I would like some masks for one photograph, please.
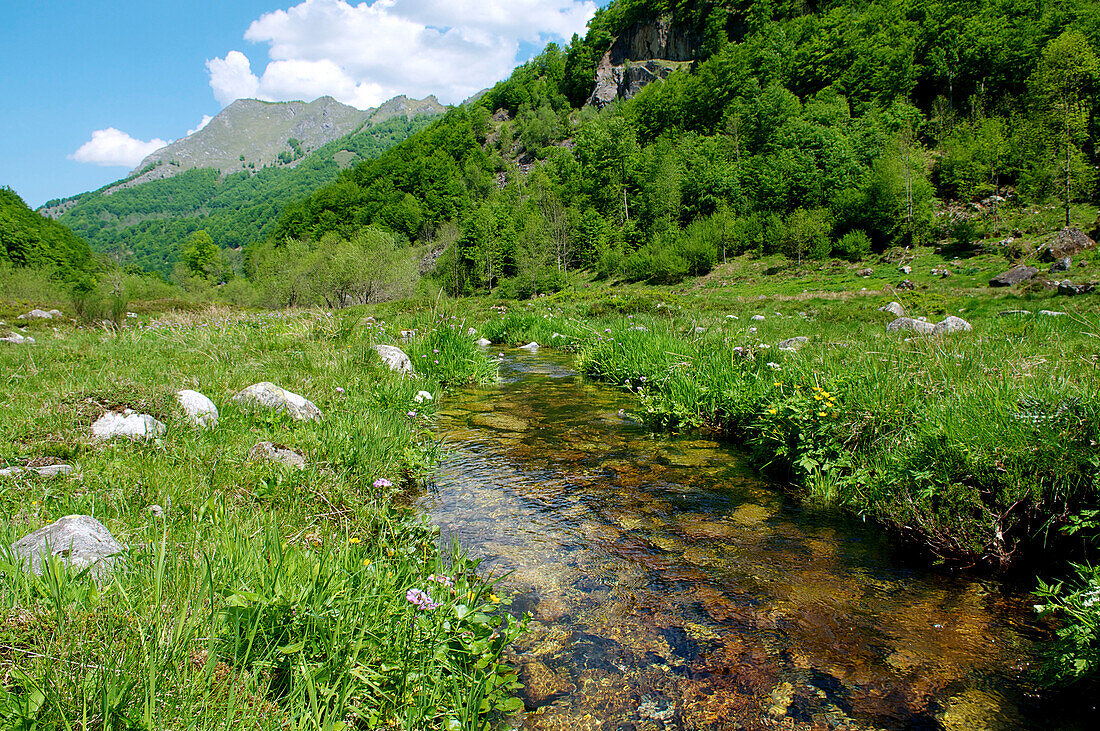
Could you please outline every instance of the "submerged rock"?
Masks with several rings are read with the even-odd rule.
[[[265,441],[258,443],[250,450],[249,455],[251,459],[258,459],[275,462],[284,466],[300,469],[304,469],[307,461],[303,455],[284,446]]]
[[[527,430],[529,426],[528,422],[520,418],[504,413],[483,413],[474,415],[469,422],[471,426],[493,429],[499,431],[522,432]]]
[[[481,347],[487,347],[492,345],[491,341],[485,338],[481,338],[476,341],[477,345]]]
[[[133,412],[130,408],[121,413],[113,411],[107,413],[91,425],[92,434],[95,439],[104,440],[120,437],[136,440],[152,438],[164,434],[167,430],[167,426],[150,415]]]
[[[390,345],[377,344],[372,347],[378,354],[386,365],[393,371],[404,373],[414,373],[413,365],[408,355],[398,347]]]
[[[116,555],[124,551],[123,547],[98,520],[86,515],[69,515],[26,536],[10,545],[12,554],[37,575],[43,574],[43,558],[56,555],[67,565],[78,570],[93,566],[93,574],[98,574],[113,565]]]
[[[540,347],[538,343],[534,341],[522,346],[519,346],[519,349],[524,350],[531,352],[537,351]]]
[[[176,397],[187,416],[190,423],[199,428],[212,428],[217,425],[219,417],[218,409],[212,401],[200,392],[185,389],[177,392]]]
[[[288,391],[270,382],[261,382],[250,386],[237,393],[232,400],[246,408],[261,408],[286,413],[296,420],[320,420],[322,415],[319,409],[309,400],[297,394]]]

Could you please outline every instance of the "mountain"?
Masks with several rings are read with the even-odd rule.
[[[206,127],[151,154],[130,176],[98,190],[47,203],[38,211],[65,224],[120,264],[136,264],[149,271],[169,273],[178,258],[180,244],[193,232],[204,228],[221,248],[235,249],[265,237],[283,205],[333,181],[341,169],[372,158],[427,125],[431,119],[445,109],[432,97],[416,101],[400,95],[373,110],[358,110],[325,97],[309,103],[238,100],[219,113]]]
[[[92,251],[87,243],[62,224],[35,214],[15,192],[5,187],[0,187],[0,265],[5,264],[57,272],[66,277],[91,267],[94,262]]]

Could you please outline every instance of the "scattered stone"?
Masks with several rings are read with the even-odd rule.
[[[1094,248],[1097,243],[1081,230],[1073,227],[1065,227],[1059,231],[1051,242],[1040,250],[1039,254],[1042,261],[1053,262],[1066,257],[1071,257],[1082,251]]]
[[[166,509],[158,504],[152,504],[147,507],[146,510],[150,515],[152,517],[159,520],[165,518],[167,514]]]
[[[415,395],[413,400],[417,403],[429,402],[433,400],[432,393],[422,390],[421,390]]]
[[[40,576],[43,572],[43,559],[50,556],[58,556],[67,565],[78,570],[91,566],[93,575],[98,576],[111,567],[124,548],[97,519],[85,515],[69,515],[12,543],[9,550],[26,568],[28,561],[32,572]]]
[[[19,333],[13,332],[8,337],[0,338],[0,341],[9,342],[15,344],[34,344],[35,340],[33,337],[25,336]]]
[[[136,440],[147,439],[164,434],[167,430],[167,426],[150,415],[138,413],[126,408],[123,412],[109,411],[91,425],[92,437],[99,440],[106,440],[118,437]]]
[[[398,347],[390,345],[376,344],[373,347],[386,365],[393,371],[404,373],[413,373],[413,365],[408,355]]]
[[[1061,295],[1072,296],[1091,293],[1095,288],[1095,284],[1074,284],[1068,280],[1065,280],[1057,283],[1057,292]]]
[[[905,275],[908,275],[912,273],[912,267],[907,265],[899,266],[899,272]]]
[[[1008,310],[1002,311],[997,314],[1000,316],[1030,316],[1032,313],[1028,310],[1013,309],[1015,310]]]
[[[900,282],[896,285],[896,289],[901,290],[913,290],[917,287],[911,280],[905,279]]]
[[[887,325],[887,332],[908,331],[914,331],[921,334],[931,334],[936,327],[930,323],[919,320],[906,317],[898,317]]]
[[[945,278],[951,276],[952,272],[948,269],[944,268],[932,268],[930,272],[932,276],[937,276],[941,278]]]
[[[53,313],[61,314],[58,310],[46,311],[36,308],[27,313],[20,315],[16,318],[25,320],[32,319],[53,319],[56,315]]]
[[[192,425],[199,428],[212,428],[217,425],[219,417],[218,409],[210,399],[197,391],[184,389],[176,393],[176,398]]]
[[[1062,272],[1070,271],[1072,264],[1072,258],[1067,256],[1056,260],[1050,265],[1050,273]]]
[[[1025,265],[1018,265],[992,278],[989,283],[991,287],[1005,287],[1028,281],[1034,278],[1040,272],[1037,268]]]
[[[519,346],[519,349],[524,350],[531,352],[536,352],[540,347],[538,343],[534,341],[522,346]]]
[[[905,314],[903,306],[897,302],[891,302],[888,304],[879,308],[879,311],[885,312],[893,315],[896,317],[904,317]]]
[[[756,321],[763,321],[766,319],[764,315],[758,314],[756,314],[751,317],[751,320]]]
[[[1058,317],[1065,316],[1069,313],[1058,311],[1044,310],[1040,310],[1037,314],[1041,316],[1052,317]]]
[[[796,351],[805,345],[809,340],[809,338],[805,336],[797,336],[778,342],[777,347],[782,350],[789,350]]]
[[[561,333],[555,332],[551,335],[551,340],[559,339],[560,338],[564,338],[564,337]]]
[[[297,394],[288,391],[270,382],[261,382],[250,386],[237,393],[232,400],[246,408],[262,408],[286,413],[296,420],[320,420],[322,416],[321,412],[312,402]]]
[[[275,462],[287,467],[291,467],[299,469],[304,469],[306,465],[306,458],[299,453],[284,446],[265,441],[256,444],[249,452],[249,457],[254,460],[258,459]]]
[[[874,270],[871,268],[862,268],[857,271],[855,275],[862,277],[868,277],[874,274]]]
[[[950,333],[972,331],[972,325],[961,318],[954,316],[949,316],[934,326],[932,334],[937,336]]]
[[[14,477],[27,472],[34,473],[44,477],[53,477],[71,474],[74,469],[71,465],[65,464],[54,464],[45,466],[29,467],[10,467],[0,469],[0,477]]]
[[[475,342],[479,347],[487,347],[491,345],[491,341],[485,338],[481,338]]]

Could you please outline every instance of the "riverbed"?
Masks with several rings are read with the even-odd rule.
[[[1024,591],[993,581],[932,569],[871,526],[832,511],[809,509],[754,474],[735,449],[706,437],[652,432],[631,415],[638,402],[628,393],[589,382],[576,373],[567,354],[509,351],[500,358],[501,383],[451,394],[440,406],[438,430],[450,454],[420,504],[448,537],[457,538],[499,582],[497,593],[511,598],[510,612],[531,614],[529,632],[517,642],[510,657],[524,682],[524,729],[751,729],[755,728],[980,729],[1066,728],[1080,726],[1051,716],[1029,678],[1040,634]]]

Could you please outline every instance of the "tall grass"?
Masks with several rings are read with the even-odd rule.
[[[490,584],[457,546],[439,545],[437,532],[394,503],[394,491],[428,472],[440,454],[431,432],[433,401],[417,402],[418,390],[441,394],[444,385],[428,371],[402,378],[381,365],[370,346],[391,336],[383,326],[310,313],[240,315],[224,309],[173,315],[116,331],[63,329],[32,322],[38,345],[0,350],[7,386],[0,394],[0,464],[20,465],[52,454],[77,464],[81,479],[16,478],[0,480],[0,538],[5,544],[68,513],[92,514],[129,548],[123,560],[97,581],[52,561],[40,578],[21,570],[9,555],[0,555],[0,678],[0,728],[482,728],[486,721],[517,709],[515,675],[499,661],[504,647],[522,627],[504,614]],[[260,380],[271,380],[314,401],[325,415],[321,422],[294,423],[288,417],[240,410],[229,398],[238,390]],[[150,413],[168,424],[166,435],[148,443],[95,443],[87,427],[104,409],[125,407]],[[199,432],[186,425],[172,395],[180,388],[197,388],[222,409],[218,428]],[[463,358],[462,380],[488,377],[493,367],[469,340],[453,341],[453,327],[424,338]],[[308,467],[300,471],[248,459],[252,444],[266,439],[304,453]],[[163,518],[148,509],[153,503],[166,510]]]

